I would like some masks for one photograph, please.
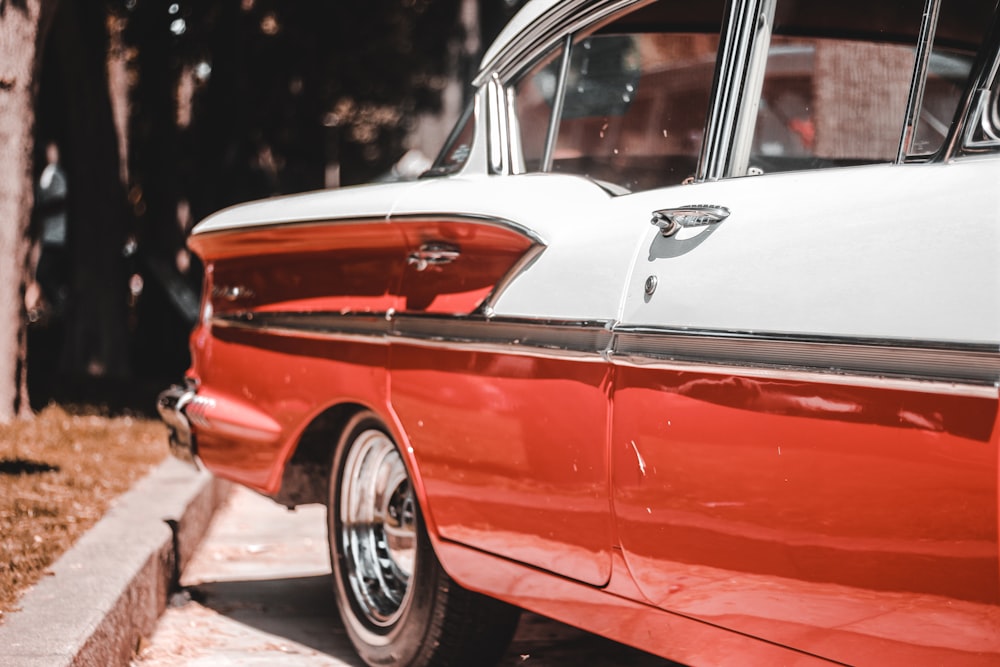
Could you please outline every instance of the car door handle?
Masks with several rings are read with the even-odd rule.
[[[651,224],[660,228],[663,236],[668,237],[672,236],[681,228],[688,228],[712,225],[720,223],[730,215],[730,210],[724,206],[712,205],[693,205],[683,207],[671,208],[654,211],[652,215]]]
[[[421,245],[418,250],[411,252],[407,258],[407,264],[414,266],[417,271],[424,271],[429,265],[437,266],[451,263],[457,259],[461,253],[459,247],[450,243],[440,242],[429,242]]]

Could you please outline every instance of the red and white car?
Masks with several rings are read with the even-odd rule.
[[[180,455],[286,504],[327,503],[336,597],[346,628],[363,659],[373,665],[485,664],[502,653],[522,607],[689,664],[997,665],[1000,661],[1000,568],[998,498],[1000,429],[1000,92],[996,0],[701,0],[531,0],[485,55],[472,102],[434,166],[423,179],[267,200],[222,211],[198,224],[188,243],[204,262],[206,279],[187,383],[163,393],[160,406]]]

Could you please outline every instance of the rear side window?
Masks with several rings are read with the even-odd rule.
[[[512,112],[516,120],[520,154],[515,156],[519,165],[519,171],[533,172],[543,170],[543,159],[545,155],[547,137],[555,102],[563,51],[562,47],[558,47],[545,55],[528,70],[512,87]]]
[[[694,175],[703,140],[719,40],[717,34],[689,33],[657,33],[613,34],[604,33],[586,38],[574,45],[567,83],[567,91],[554,149],[552,171],[581,174],[635,191],[681,183]]]
[[[437,176],[457,173],[465,164],[470,154],[475,130],[475,123],[474,102],[470,102],[460,117],[431,168],[423,176]]]
[[[611,191],[637,191],[681,183],[695,174],[704,136],[725,6],[722,0],[709,0],[699,3],[657,2],[605,22],[561,45],[516,77],[508,89],[518,145],[512,151],[516,171],[548,171],[582,175],[610,186]]]

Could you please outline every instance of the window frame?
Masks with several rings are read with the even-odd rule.
[[[721,27],[720,44],[712,85],[704,137],[694,178],[690,182],[707,182],[748,175],[750,152],[768,55],[777,0],[727,0]],[[941,0],[925,0],[917,40],[905,115],[900,120],[901,131],[893,164],[945,161],[961,153],[978,153],[1000,149],[1000,13],[995,13],[992,25],[973,66],[973,81],[963,93],[948,137],[934,154],[911,154],[915,124],[920,116]],[[562,91],[573,47],[581,33],[651,3],[656,0],[607,0],[586,6],[581,3],[567,4],[513,41],[476,80],[477,85],[490,84],[494,103],[489,105],[490,142],[503,141],[503,145],[491,150],[491,173],[515,174],[524,172],[517,159],[520,136],[512,100],[512,88],[546,52],[562,47],[561,62],[557,91]],[[551,171],[556,136],[552,127],[558,123],[559,116],[555,101],[549,123],[541,171]],[[974,139],[978,127],[985,128],[986,139]]]
[[[504,69],[490,72],[491,80],[503,87],[503,114],[498,116],[496,124],[503,127],[508,141],[504,155],[506,170],[502,170],[497,161],[494,173],[525,174],[519,144],[521,135],[514,102],[516,85],[549,53],[561,48],[559,71],[556,86],[556,95],[547,130],[545,148],[538,173],[551,173],[558,136],[558,128],[565,99],[565,81],[569,71],[574,49],[588,33],[598,30],[602,23],[610,23],[620,16],[656,2],[658,0],[627,0],[597,5],[589,14],[576,17],[574,21],[551,33],[550,39],[543,44],[535,44],[518,58],[504,60]],[[699,177],[706,154],[705,148],[720,88],[717,84],[728,15],[734,5],[738,4],[743,0],[726,0],[724,14],[719,35],[720,52],[717,56],[711,87],[708,116],[704,127],[705,133],[695,173],[695,181],[706,180]],[[483,74],[476,81],[484,80]],[[762,0],[770,3],[776,0]],[[761,0],[745,0],[752,2]]]
[[[945,160],[954,156],[975,155],[1000,151],[1000,12],[997,12],[985,43],[988,47],[983,50],[973,67],[978,73],[977,77],[960,110],[960,117],[964,119],[960,131],[956,132],[943,151]],[[977,133],[983,133],[984,137],[977,137]]]
[[[420,178],[430,178],[451,175],[461,172],[469,162],[475,140],[479,120],[477,112],[476,96],[472,95],[446,139],[431,167],[420,176]],[[464,134],[470,123],[471,125],[471,139],[466,156],[461,162],[448,165],[448,156],[455,150],[458,139]]]

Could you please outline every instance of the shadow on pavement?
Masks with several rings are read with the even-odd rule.
[[[184,589],[194,601],[237,622],[273,636],[289,640],[336,658],[346,664],[364,667],[355,654],[337,613],[333,596],[331,575],[322,575],[274,579],[206,582]],[[520,665],[540,667],[566,667],[585,664],[591,667],[660,667],[674,664],[646,653],[525,611],[509,651],[500,663],[501,667]]]

